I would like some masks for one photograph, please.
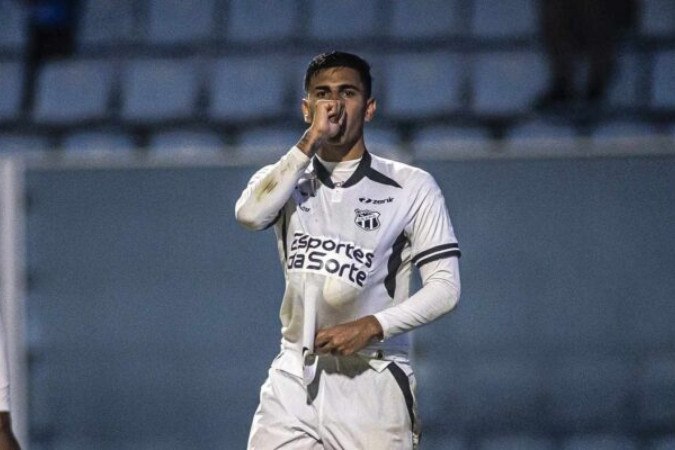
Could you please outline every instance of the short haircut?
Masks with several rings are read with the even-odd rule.
[[[371,98],[372,78],[370,72],[370,66],[368,62],[356,55],[349,53],[337,51],[331,51],[333,52],[323,53],[314,57],[308,66],[305,76],[304,83],[305,92],[308,92],[311,79],[319,72],[328,68],[343,67],[351,68],[357,71],[359,74],[365,89],[366,98]]]

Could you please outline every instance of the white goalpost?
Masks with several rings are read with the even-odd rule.
[[[0,158],[0,314],[9,369],[10,391],[10,402],[13,430],[23,449],[28,449],[28,397],[27,392],[28,384],[25,308],[25,236],[24,171],[23,164],[17,160]]]

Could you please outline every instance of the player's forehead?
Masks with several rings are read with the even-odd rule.
[[[330,67],[317,72],[311,77],[308,88],[310,92],[315,89],[323,87],[328,87],[330,88],[342,86],[352,86],[364,91],[364,86],[358,71],[349,67]]]

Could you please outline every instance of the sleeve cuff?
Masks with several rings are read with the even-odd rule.
[[[293,146],[288,153],[288,156],[298,163],[298,166],[306,166],[309,162],[311,158],[310,158],[296,146]]]
[[[382,339],[379,341],[381,342],[391,337],[392,337],[391,328],[388,322],[384,316],[384,311],[383,311],[373,314],[373,315],[380,324],[382,331]]]

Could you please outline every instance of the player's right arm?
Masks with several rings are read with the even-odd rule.
[[[257,230],[266,228],[276,220],[280,212],[292,194],[298,180],[302,175],[309,164],[311,158],[324,144],[331,137],[338,133],[344,121],[344,105],[339,100],[318,100],[307,113],[312,115],[305,118],[312,123],[297,144],[275,164],[266,167],[257,172],[252,178],[236,203],[235,210],[235,215],[238,222],[248,229]]]

